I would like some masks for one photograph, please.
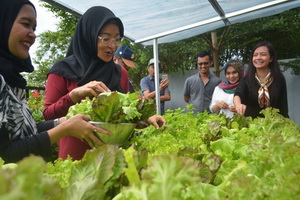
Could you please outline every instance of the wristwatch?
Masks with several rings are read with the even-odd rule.
[[[54,121],[54,126],[55,128],[58,124],[59,126],[59,119],[57,118],[58,119],[54,119],[53,123]]]

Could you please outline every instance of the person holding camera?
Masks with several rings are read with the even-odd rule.
[[[154,99],[155,101],[156,95],[155,86],[154,67],[154,58],[153,58],[149,60],[147,68],[148,68],[149,75],[140,80],[140,85],[142,92],[143,97],[146,99]],[[164,107],[164,102],[166,101],[170,101],[171,99],[170,91],[168,88],[169,84],[169,80],[167,78],[165,79],[160,79],[162,78],[159,79],[160,85],[159,89],[160,91],[160,95],[161,111],[161,115],[163,115],[165,110]]]

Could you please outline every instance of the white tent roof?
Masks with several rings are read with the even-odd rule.
[[[98,5],[105,6],[114,12],[116,16],[120,18],[124,24],[125,36],[136,43],[140,43],[144,45],[152,45],[152,39],[158,38],[158,43],[163,43],[177,41],[198,35],[228,25],[276,14],[292,8],[300,7],[300,0],[44,0],[44,1],[77,15],[81,15],[90,7]]]

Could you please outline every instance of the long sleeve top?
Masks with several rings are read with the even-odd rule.
[[[71,99],[69,95],[70,91],[78,87],[76,81],[61,76],[53,73],[51,73],[48,77],[46,85],[44,110],[43,114],[45,118],[49,120],[65,116],[67,114],[69,107],[75,104]],[[60,158],[65,159],[70,156],[75,160],[80,160],[88,149],[91,149],[87,142],[82,141],[77,138],[71,136],[67,136],[60,139],[58,145],[58,153]],[[121,86],[125,92],[129,92],[129,86],[128,75],[126,69],[122,70],[122,75],[120,81]]]
[[[25,93],[26,93],[24,89],[16,88],[12,88],[6,83],[0,74],[0,157],[7,163],[13,162],[17,162],[31,154],[46,157],[51,155],[51,145],[49,136],[47,131],[55,126],[53,120],[43,122],[36,124],[33,118],[26,102]]]
[[[50,120],[50,121],[38,123],[37,125],[38,129],[38,134],[34,134],[34,135],[18,139],[18,140],[13,141],[12,142],[8,136],[7,131],[4,127],[1,127],[0,130],[1,134],[0,135],[0,157],[7,163],[17,162],[30,155],[31,154],[44,157],[49,157],[51,154],[51,148],[50,139],[48,134],[46,130],[42,130],[45,129],[49,130],[47,129],[53,128],[53,120]]]
[[[45,97],[45,101],[43,114],[45,119],[50,120],[50,119],[54,119],[65,116],[67,114],[69,107],[75,104],[71,99],[69,95],[70,92],[74,89],[78,87],[76,81],[74,80],[69,79],[53,73],[49,74],[46,85]],[[127,71],[122,69],[122,75],[120,80],[120,84],[123,89],[125,92],[129,92],[129,84]]]
[[[250,86],[247,84],[246,79],[242,79],[239,83],[235,93],[235,96],[239,96],[241,99],[242,104],[244,104],[248,107],[246,107],[245,116],[250,116],[254,118],[259,116],[263,116],[262,115],[258,113],[263,109],[259,106],[258,99],[258,92],[255,93],[255,95],[251,94],[250,90]],[[279,79],[280,87],[276,88],[274,84],[272,82],[268,89],[270,97],[270,107],[279,109],[279,113],[283,115],[285,117],[289,117],[288,112],[288,104],[287,93],[286,82],[284,78],[285,77],[283,77]],[[260,87],[258,83],[256,82],[251,85],[255,91],[258,91]]]
[[[221,101],[223,101],[229,105],[230,106],[234,106],[233,102],[233,98],[234,94],[233,93],[231,94],[224,92],[225,91],[217,86],[216,86],[212,96],[212,98],[211,102],[210,107],[209,106],[211,112],[214,113],[212,107],[216,104]],[[220,114],[225,114],[227,117],[232,118],[234,115],[235,114],[228,109],[220,109],[219,115]]]

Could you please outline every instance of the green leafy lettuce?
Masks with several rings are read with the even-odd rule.
[[[83,100],[79,103],[72,106],[70,108],[67,115],[68,118],[73,116],[77,114],[83,114],[90,115],[92,121],[104,122],[117,123],[142,123],[146,121],[149,117],[155,114],[155,109],[156,107],[153,100],[147,100],[139,98],[137,94],[133,93],[129,93],[125,94],[117,92],[100,93],[99,96],[92,99],[87,98]]]

